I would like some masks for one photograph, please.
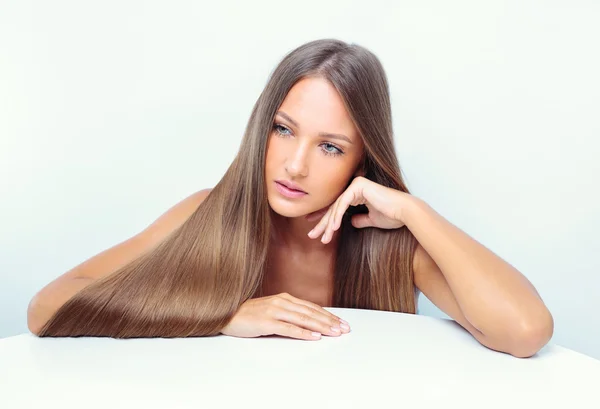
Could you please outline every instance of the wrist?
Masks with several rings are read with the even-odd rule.
[[[401,202],[400,211],[399,213],[401,222],[408,226],[414,219],[420,208],[425,205],[425,202],[417,197],[403,192],[403,199]]]

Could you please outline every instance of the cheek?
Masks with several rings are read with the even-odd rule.
[[[347,176],[338,174],[331,172],[331,176],[327,177],[320,178],[319,184],[322,198],[328,202],[332,202],[336,200],[346,189],[350,183]]]
[[[266,149],[265,158],[265,162],[267,169],[271,163],[272,164],[276,155],[276,153],[277,149],[275,147],[273,143],[271,143],[271,138],[268,143]]]
[[[265,160],[267,164],[271,164],[276,163],[280,156],[282,151],[281,147],[279,147],[277,142],[274,137],[270,137],[267,145],[265,157],[266,159]]]

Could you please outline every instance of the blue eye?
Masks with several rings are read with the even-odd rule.
[[[343,154],[343,152],[338,148],[334,145],[329,143],[324,143],[323,146],[330,147],[334,149],[334,151],[326,150],[325,149],[325,154],[334,156]]]
[[[343,150],[342,150],[335,145],[331,143],[326,142],[320,145],[330,148],[333,148],[334,150],[323,149],[322,151],[324,155],[331,156],[340,156],[344,154]],[[284,137],[291,136],[291,131],[286,127],[280,124],[273,124],[273,130],[276,131],[279,136]]]
[[[277,124],[275,124],[273,128],[281,135],[286,135],[288,134],[283,134],[282,130],[284,131],[288,131],[289,133],[289,129],[281,125]]]

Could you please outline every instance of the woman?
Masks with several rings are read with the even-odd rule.
[[[378,58],[365,48],[335,40],[318,40],[302,45],[285,56],[273,72],[252,111],[239,152],[216,187],[198,192],[176,205],[143,232],[74,268],[41,290],[29,305],[28,318],[30,330],[40,336],[178,337],[224,334],[246,338],[274,334],[301,339],[319,339],[321,335],[340,336],[349,331],[348,324],[322,307],[331,306],[415,313],[419,290],[488,348],[522,357],[531,356],[550,340],[553,330],[553,318],[531,283],[518,271],[443,218],[421,200],[411,195],[404,183],[395,152],[388,82]]]

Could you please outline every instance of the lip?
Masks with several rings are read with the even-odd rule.
[[[275,181],[275,186],[278,192],[284,196],[288,198],[299,198],[304,196],[308,194],[307,193],[303,191],[292,190],[288,188],[288,187],[277,181]]]
[[[293,182],[285,180],[276,180],[276,182],[282,185],[283,185],[289,189],[306,193],[299,185]]]

